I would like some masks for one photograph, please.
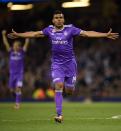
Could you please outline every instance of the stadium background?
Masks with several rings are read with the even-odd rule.
[[[78,65],[78,74],[76,88],[74,96],[68,99],[73,100],[89,100],[100,101],[104,100],[115,101],[121,101],[121,38],[115,41],[110,40],[106,39],[101,39],[76,37],[74,43],[74,48],[77,61]],[[2,0],[4,1],[0,1],[0,33],[4,28],[9,33],[13,27],[17,32],[33,31],[40,30],[52,23],[51,22],[53,12],[58,9],[63,11],[64,15],[65,13],[66,25],[71,23],[78,27],[82,28],[84,30],[93,30],[103,32],[107,32],[111,26],[114,32],[118,32],[121,33],[120,25],[121,23],[121,0],[90,0],[91,6],[84,8],[75,8],[65,9],[61,7],[62,1],[57,0],[49,1],[40,0],[34,1],[34,8],[30,10],[22,11],[12,11],[7,8],[7,1]],[[23,95],[23,100],[33,100],[38,98],[36,90],[39,89],[39,100],[51,100],[50,97],[54,94],[49,90],[53,86],[51,82],[50,71],[51,46],[49,43],[47,38],[43,39],[39,38],[37,39],[31,39],[29,48],[25,58],[25,67]],[[8,85],[8,55],[3,44],[2,37],[0,34],[0,100],[11,100],[12,97],[7,87]],[[24,43],[24,39],[18,39],[23,43]],[[8,40],[12,44],[14,40]],[[50,91],[49,93],[46,91]]]

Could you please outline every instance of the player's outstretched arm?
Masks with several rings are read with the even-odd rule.
[[[5,46],[7,51],[10,51],[10,47],[9,43],[7,39],[6,32],[6,30],[3,30],[2,33],[3,42]]]
[[[103,33],[94,31],[84,31],[80,33],[81,36],[88,37],[93,37],[102,38],[100,37],[104,38],[107,38],[115,40],[116,39],[119,37],[119,33],[112,33],[112,29],[110,29],[107,33]]]
[[[25,41],[25,45],[24,43],[23,50],[26,51],[27,51],[29,44],[30,41],[29,38],[26,38]]]
[[[9,35],[8,33],[8,37],[12,39],[19,38],[33,38],[44,37],[44,35],[42,31],[32,31],[23,33],[19,33],[15,32],[12,28],[12,31]]]

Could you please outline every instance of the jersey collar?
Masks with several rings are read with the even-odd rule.
[[[65,26],[64,25],[62,29],[56,29],[54,25],[53,27],[53,34],[55,32],[59,32],[64,30]]]

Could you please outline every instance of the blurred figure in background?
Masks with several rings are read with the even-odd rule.
[[[9,53],[9,87],[11,92],[14,93],[15,93],[16,99],[15,105],[14,107],[15,109],[19,109],[20,107],[21,97],[22,93],[21,89],[23,85],[23,81],[24,65],[24,61],[25,53],[27,50],[29,43],[29,39],[26,39],[25,42],[24,46],[21,49],[21,43],[18,41],[16,41],[14,42],[12,48],[10,45],[7,39],[6,35],[6,31],[4,29],[2,32],[3,42],[6,48],[6,49]]]

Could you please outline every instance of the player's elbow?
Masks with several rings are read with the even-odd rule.
[[[31,32],[27,32],[23,35],[21,36],[27,38],[32,38],[36,37],[36,33],[32,31]]]
[[[35,38],[36,37],[36,33],[34,32],[30,32],[30,36],[29,34],[30,38]]]
[[[85,31],[80,34],[80,35],[84,37],[89,37],[89,35],[88,31]]]
[[[44,37],[44,35],[40,33],[36,32],[38,33],[35,33],[34,37],[38,38],[39,37]]]
[[[94,31],[85,31],[84,33],[84,37],[93,37],[94,33]]]
[[[37,38],[41,36],[37,33],[33,33],[32,36],[33,38]]]

